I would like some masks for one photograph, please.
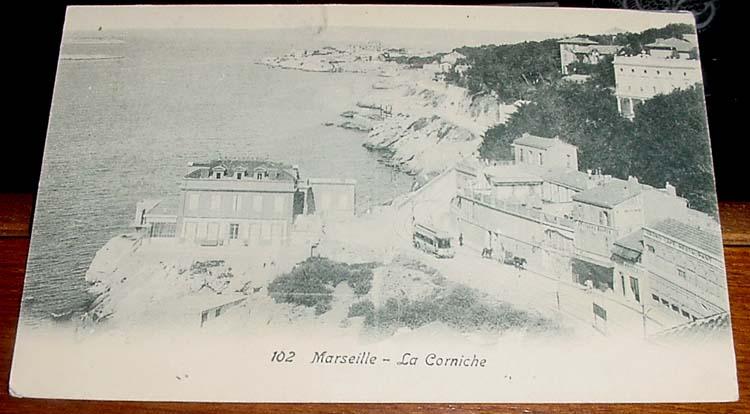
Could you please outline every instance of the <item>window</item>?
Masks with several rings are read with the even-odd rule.
[[[624,69],[622,68],[620,68],[620,72],[623,72]]]
[[[600,213],[599,222],[600,225],[609,226],[610,226],[610,221],[609,212],[605,211],[601,211]]]
[[[284,199],[282,195],[276,195],[274,199],[274,212],[279,213],[283,212],[284,206]]]
[[[189,202],[188,202],[190,211],[191,210],[195,210],[198,208],[199,204],[199,194],[193,193],[189,195]]]
[[[241,207],[242,196],[238,195],[234,195],[233,198],[233,211],[237,212],[238,211],[242,208]]]
[[[256,194],[253,198],[253,210],[257,212],[261,212],[263,208],[263,201],[262,196]]]
[[[686,311],[683,309],[681,312],[682,316],[687,317],[685,318],[690,318],[691,315]]]
[[[679,313],[679,307],[677,305],[673,304],[671,305],[671,309],[675,312]]]
[[[686,278],[686,272],[682,269],[678,269],[678,276],[679,276],[684,279]]]
[[[521,149],[519,150],[519,154],[520,158],[519,161],[522,162],[524,161],[524,153],[523,149]]]
[[[220,179],[222,177],[222,173],[218,171],[215,174],[215,178],[218,179]]]
[[[570,154],[567,154],[566,166],[569,168],[571,168],[572,165],[571,156]]]
[[[655,253],[655,249],[654,246],[650,245],[647,245],[647,250],[651,253]]]
[[[219,194],[215,194],[211,196],[211,202],[210,206],[212,210],[216,210],[220,209],[221,199],[221,195]]]
[[[260,171],[259,170],[256,174],[256,179],[261,180],[262,180],[263,176],[263,173]]]
[[[662,304],[667,305],[668,307],[669,303],[666,299],[662,298],[660,300]]]
[[[539,165],[543,165],[543,154],[540,152],[538,155]]]
[[[633,69],[631,69],[631,72],[633,73],[636,71]]]
[[[659,75],[660,73],[659,69],[658,71],[657,69],[656,74]]]
[[[631,275],[629,279],[630,281],[630,288],[633,294],[636,301],[640,303],[640,292],[638,279],[632,276]]]
[[[645,68],[643,71],[644,74],[647,74],[647,70]]]
[[[653,300],[658,302],[660,299],[658,295],[654,294],[652,294],[652,298]]]
[[[235,173],[236,179],[240,180],[242,177],[242,172],[237,172]]]
[[[229,239],[233,240],[238,239],[239,233],[239,224],[230,224],[229,227]]]

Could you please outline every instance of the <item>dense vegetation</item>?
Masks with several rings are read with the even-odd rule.
[[[446,53],[437,53],[437,54],[426,56],[415,56],[399,55],[387,58],[386,61],[392,61],[401,64],[408,65],[413,68],[420,68],[426,64],[438,63],[440,60]]]
[[[534,41],[505,45],[485,45],[477,47],[463,47],[454,49],[466,57],[457,63],[468,64],[469,68],[463,74],[453,70],[446,75],[446,81],[465,87],[473,94],[494,92],[506,102],[531,99],[531,95],[537,89],[558,80],[561,76],[561,67],[558,39],[550,39],[542,41]],[[639,33],[621,33],[614,35],[579,35],[606,45],[623,45],[622,53],[630,55],[640,53],[646,44],[652,43],[658,38],[681,37],[685,34],[694,33],[694,29],[690,25],[680,24],[671,24],[661,28],[649,29]],[[611,64],[611,57],[595,65],[579,64],[576,73],[592,74],[599,85],[614,86],[614,75]]]
[[[311,257],[298,264],[289,272],[278,277],[269,284],[268,290],[271,297],[278,303],[287,303],[306,306],[315,308],[316,315],[330,310],[334,289],[339,283],[346,282],[356,295],[364,295],[368,293],[371,287],[373,275],[372,269],[378,265],[374,263],[348,264],[333,261],[329,259],[320,257]]]
[[[638,33],[627,32],[614,35],[581,35],[579,36],[589,38],[601,44],[610,44],[623,46],[623,52],[628,55],[632,55],[640,53],[646,45],[654,42],[659,38],[682,38],[686,34],[694,34],[695,30],[692,26],[684,24],[670,24],[664,27],[648,29],[642,32]]]
[[[578,74],[589,75],[591,81],[596,85],[603,87],[615,87],[615,75],[612,56],[605,55],[600,58],[598,63],[593,64],[582,62],[575,62],[569,65],[568,66],[569,73]]]
[[[468,64],[469,68],[462,74],[454,70],[446,74],[446,80],[467,88],[473,94],[494,92],[508,102],[526,98],[537,85],[550,83],[560,77],[560,67],[559,46],[555,38],[538,42],[533,41],[509,45],[486,45],[478,47],[462,47],[454,50],[464,55],[466,59],[460,59],[458,64]]]
[[[470,66],[462,75],[454,71],[446,75],[447,81],[466,87],[473,94],[496,93],[504,102],[525,101],[506,123],[486,130],[479,152],[482,158],[493,160],[512,160],[510,143],[525,132],[546,137],[557,137],[578,146],[580,170],[592,169],[621,178],[632,175],[653,186],[663,187],[666,181],[676,186],[679,194],[688,199],[691,207],[716,215],[715,194],[710,156],[708,148],[702,88],[694,88],[658,96],[636,107],[636,118],[631,122],[619,116],[613,90],[615,79],[611,56],[604,56],[598,64],[574,63],[569,67],[573,73],[591,75],[585,84],[561,80],[559,45],[556,38],[539,42],[526,42],[510,45],[467,47],[456,49]],[[653,43],[658,38],[681,37],[695,31],[690,25],[673,24],[660,28],[649,29],[639,33],[621,33],[614,35],[582,35],[603,44],[621,45],[623,54],[639,54],[646,44]]]
[[[503,124],[488,129],[479,150],[481,158],[496,160],[512,159],[510,144],[524,132],[547,137],[558,137],[579,147],[579,169],[600,169],[604,173],[623,179],[632,174],[648,185],[663,187],[667,181],[676,186],[679,194],[689,200],[690,207],[715,215],[716,202],[711,160],[708,147],[702,88],[695,87],[657,96],[636,107],[636,116],[632,122],[623,118],[617,113],[616,100],[611,89],[602,87],[593,82],[584,83],[560,82],[536,90],[530,103],[524,105]]]
[[[580,35],[577,37],[585,37],[604,45],[616,45],[623,46],[619,54],[630,55],[634,55],[639,53],[644,50],[645,45],[655,42],[659,38],[683,38],[683,35],[696,33],[691,26],[683,24],[671,24],[661,28],[657,28],[649,29],[639,33],[633,33],[629,32],[612,35]],[[607,86],[614,87],[615,83],[614,68],[612,64],[614,58],[604,55],[597,64],[589,64],[581,62],[576,62],[568,66],[570,73],[591,75],[592,81],[601,86]],[[692,58],[697,58],[697,55],[693,55]]]
[[[433,322],[441,322],[459,331],[475,331],[479,329],[498,331],[514,328],[552,330],[558,327],[554,322],[533,314],[517,310],[506,304],[489,304],[482,300],[476,290],[461,286],[420,300],[389,298],[382,307],[376,309],[370,301],[359,302],[352,305],[349,312],[350,317],[365,316],[365,326],[387,332],[392,332],[401,327],[418,328]]]

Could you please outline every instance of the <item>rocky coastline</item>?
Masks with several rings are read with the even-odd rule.
[[[351,47],[347,49],[328,48],[292,52],[284,56],[264,58],[262,63],[274,68],[335,73],[339,72],[372,73],[378,74],[378,80],[372,83],[369,93],[355,98],[357,103],[334,120],[324,120],[324,125],[349,129],[367,134],[362,146],[379,154],[383,163],[411,175],[435,176],[465,158],[474,156],[482,140],[482,134],[490,127],[504,122],[517,108],[517,104],[503,104],[497,96],[490,94],[476,95],[463,88],[449,84],[442,79],[446,71],[456,70],[459,55],[454,52],[435,54],[434,63],[415,65],[395,62],[408,60],[409,52],[402,49],[397,50],[402,59],[395,59],[388,51],[381,48]]]

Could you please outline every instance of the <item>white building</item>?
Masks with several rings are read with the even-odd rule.
[[[659,94],[668,94],[677,89],[685,89],[702,82],[702,78],[699,60],[692,58],[695,47],[692,43],[679,39],[658,39],[657,42],[647,45],[648,54],[644,53],[637,56],[615,56],[614,60],[615,82],[615,94],[617,98],[618,110],[622,116],[632,120],[635,115],[634,106]]]
[[[561,140],[557,137],[551,138],[540,137],[525,133],[520,138],[516,139],[512,145],[514,157],[516,164],[531,165],[547,167],[555,167],[576,170],[578,169],[577,151],[577,147]]]
[[[710,227],[699,227],[669,218],[643,228],[643,267],[648,270],[649,284],[649,301],[654,304],[658,304],[683,317],[694,320],[728,311],[727,291],[721,234],[718,222]]]

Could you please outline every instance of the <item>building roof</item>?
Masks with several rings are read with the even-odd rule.
[[[478,170],[478,162],[470,162],[465,159],[457,163],[454,168],[458,171],[476,177]]]
[[[699,60],[695,59],[666,59],[661,57],[657,57],[645,54],[633,56],[624,56],[616,55],[614,58],[614,63],[615,67],[623,65],[641,67],[666,68],[697,70],[700,66]]]
[[[551,182],[557,184],[577,190],[582,191],[588,189],[591,185],[591,181],[589,176],[587,173],[575,170],[565,169],[550,169],[541,175],[545,181]]]
[[[562,43],[586,45],[591,45],[598,44],[598,42],[592,40],[584,37],[571,37],[573,38],[568,38],[559,40],[558,43]]]
[[[513,141],[513,145],[522,145],[545,150],[557,145],[564,144],[562,145],[574,146],[564,142],[557,137],[553,138],[545,138],[525,133],[520,137]]]
[[[643,241],[643,231],[642,228],[614,242],[612,250],[613,256],[617,256],[623,259],[625,259],[631,262],[637,262],[641,256],[643,248],[642,239]]]
[[[602,54],[615,54],[621,50],[623,46],[617,45],[596,45],[591,48],[592,51],[596,50],[597,51]]]
[[[688,52],[695,48],[695,45],[688,41],[676,38],[670,38],[664,39],[658,38],[655,42],[646,45],[647,48],[666,49],[675,50],[679,52]]]
[[[348,178],[310,178],[306,180],[308,184],[320,184],[341,185],[356,185],[356,180]]]
[[[703,342],[714,340],[715,338],[727,335],[731,335],[731,320],[728,312],[720,312],[720,313],[693,321],[664,330],[653,335],[651,339],[661,342],[674,342],[682,344],[688,343],[688,341]]]
[[[625,201],[640,194],[647,187],[637,182],[637,180],[624,180],[612,178],[609,182],[581,192],[573,196],[573,200],[584,203],[609,208],[616,206]]]
[[[633,251],[642,252],[643,248],[642,239],[643,241],[643,229],[641,228],[614,242],[614,244],[625,248]]]
[[[647,227],[661,233],[718,257],[722,257],[722,241],[720,229],[713,229],[703,228],[692,225],[670,218],[669,218]]]
[[[492,185],[500,185],[506,183],[540,183],[543,181],[541,177],[535,174],[528,169],[521,165],[498,165],[485,168],[483,172]]]
[[[294,181],[296,177],[292,170],[292,166],[282,163],[264,160],[213,160],[208,162],[196,163],[190,164],[195,169],[184,177],[188,178],[203,179],[210,178],[212,169],[217,168],[224,168],[226,175],[232,177],[238,172],[249,175],[253,175],[254,170],[261,168],[267,170],[271,174],[267,179],[282,181]]]

